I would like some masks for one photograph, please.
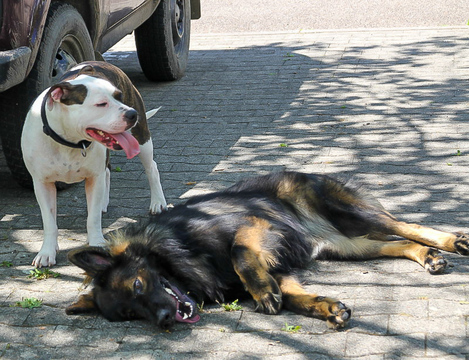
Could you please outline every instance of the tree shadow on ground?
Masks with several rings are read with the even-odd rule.
[[[311,44],[273,43],[267,45],[212,51],[192,50],[187,76],[178,82],[158,84],[148,83],[138,67],[135,52],[113,53],[106,58],[127,72],[141,92],[148,108],[164,106],[150,124],[155,144],[155,152],[167,197],[172,202],[180,202],[180,198],[224,187],[245,176],[283,169],[316,172],[355,178],[366,185],[391,210],[409,220],[446,227],[451,230],[465,226],[468,220],[468,186],[466,173],[469,147],[466,138],[469,127],[466,109],[469,101],[466,64],[461,43],[467,44],[469,38],[437,36],[420,41],[412,40],[387,45],[335,44],[319,40]],[[422,338],[419,334],[390,334],[386,325],[358,318],[351,321],[351,331],[323,337],[339,340],[341,354],[330,354],[325,346],[314,340],[315,348],[311,349],[311,338],[323,339],[322,334],[294,335],[260,330],[248,324],[243,331],[250,336],[280,342],[293,349],[304,349],[305,353],[336,356],[362,353],[352,351],[346,352],[345,343],[355,342],[358,347],[376,334],[387,336],[396,344],[376,344],[376,354],[412,354],[409,348],[453,354],[467,354],[467,346],[454,337],[456,343]],[[32,192],[26,192],[13,184],[2,157],[0,163],[0,209],[4,213],[0,226],[0,253],[9,256],[13,242],[16,252],[21,252],[23,229],[41,229],[39,213]],[[146,179],[138,160],[127,161],[122,153],[114,153],[112,163],[125,171],[112,173],[111,209],[104,219],[104,226],[111,226],[119,217],[140,218],[145,216],[148,194]],[[67,190],[59,196],[59,213],[65,214],[58,224],[69,230],[84,230],[86,211],[83,188],[79,186]],[[66,331],[68,339],[77,340],[74,327],[59,317],[56,335]],[[95,344],[111,336],[108,331],[93,330]],[[347,290],[347,285],[358,289],[361,285],[346,279],[335,283]],[[24,284],[13,277],[4,277],[1,282]],[[35,344],[48,346],[48,339],[34,338]],[[384,285],[378,277],[366,287]],[[141,330],[153,342],[153,330]],[[5,342],[16,343],[16,335],[12,334]],[[170,343],[182,339],[166,334]],[[171,346],[163,345],[157,348],[171,351]],[[466,267],[468,258],[457,258]],[[24,331],[21,323],[14,331]],[[391,310],[383,308],[384,317]],[[210,317],[215,327],[218,320]],[[403,285],[386,284],[392,288]]]

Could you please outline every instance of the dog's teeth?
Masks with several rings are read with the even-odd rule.
[[[183,318],[184,320],[188,318],[189,316],[186,314],[184,314]]]
[[[176,294],[169,288],[164,288],[166,292],[172,296],[177,298]]]

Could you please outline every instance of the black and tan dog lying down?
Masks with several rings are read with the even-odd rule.
[[[416,261],[432,274],[442,273],[448,263],[437,249],[469,256],[469,241],[466,235],[448,233],[417,225],[398,221],[377,203],[361,192],[326,176],[284,172],[244,180],[226,190],[192,198],[185,203],[153,217],[147,224],[133,224],[119,231],[111,237],[106,248],[84,247],[70,252],[69,259],[93,279],[94,289],[66,309],[67,314],[98,312],[111,321],[138,319],[148,319],[165,329],[177,322],[196,323],[199,319],[196,301],[210,300],[223,302],[227,296],[238,296],[247,291],[255,301],[257,311],[267,314],[276,314],[283,308],[300,314],[325,320],[330,328],[337,329],[345,326],[352,311],[340,301],[306,292],[292,272],[299,269],[306,269],[313,259],[361,260],[382,257],[403,257]],[[405,239],[387,240],[389,235],[396,235]]]

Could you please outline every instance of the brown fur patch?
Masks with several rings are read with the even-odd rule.
[[[112,289],[119,289],[124,290],[133,291],[134,283],[136,279],[135,277],[126,278],[118,277],[113,277],[112,280],[110,284]]]
[[[89,294],[81,295],[78,300],[78,301],[74,303],[66,308],[66,314],[70,315],[72,314],[83,313],[87,313],[96,311],[96,308],[92,293],[87,293]]]
[[[116,89],[112,95],[114,99],[116,99],[118,101],[122,102],[122,91],[121,91],[117,89]]]
[[[235,235],[235,245],[243,246],[252,251],[261,265],[266,270],[276,265],[277,261],[276,257],[271,252],[264,248],[262,243],[267,231],[271,230],[271,224],[266,220],[254,217],[248,218],[251,224],[241,227]]]
[[[308,186],[301,184],[296,183],[293,179],[285,179],[284,181],[280,182],[277,191],[277,195],[280,199],[284,199],[290,202],[298,204],[298,208],[304,210],[308,210],[315,206],[318,200],[315,192],[311,190]]]
[[[66,82],[58,85],[62,89],[64,94],[61,98],[61,103],[66,105],[83,104],[86,98],[88,90],[85,85],[77,84],[79,85],[72,85]]]
[[[124,253],[129,245],[129,243],[127,242],[121,242],[116,244],[110,248],[110,254],[113,256],[117,256]]]

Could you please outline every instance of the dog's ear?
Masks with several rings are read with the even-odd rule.
[[[47,96],[49,97],[48,102],[48,107],[50,111],[53,106],[53,102],[59,102],[65,104],[65,105],[82,104],[85,100],[87,94],[87,90],[86,86],[81,84],[73,85],[68,82],[62,82],[52,86],[49,90]]]
[[[104,271],[113,265],[113,260],[111,255],[104,249],[100,247],[86,246],[73,250],[68,253],[68,258],[72,263],[86,271],[87,275],[93,278],[100,273]]]
[[[87,75],[94,76],[95,74],[95,70],[93,66],[91,65],[86,65],[79,69],[79,70],[76,76],[78,77],[80,75]]]

